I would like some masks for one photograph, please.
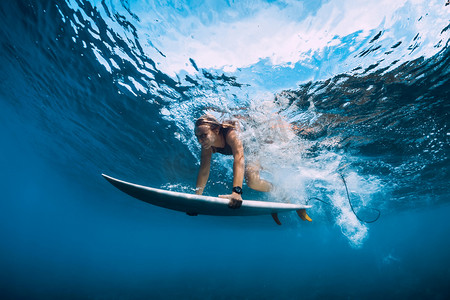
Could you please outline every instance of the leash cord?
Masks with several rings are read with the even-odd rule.
[[[352,211],[356,218],[360,221],[364,223],[373,223],[377,221],[380,217],[381,215],[381,211],[375,208],[371,207],[367,207],[367,208],[375,211],[378,213],[376,217],[372,220],[365,220],[359,217],[354,208],[351,201],[348,189],[345,178],[344,177],[342,174],[338,174],[340,175],[345,187],[347,198]],[[330,205],[332,204],[316,197],[313,197],[308,199],[307,204],[310,200],[314,200],[319,201],[328,205]]]

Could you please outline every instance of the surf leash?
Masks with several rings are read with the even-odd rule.
[[[367,207],[367,208],[375,211],[379,214],[372,220],[365,220],[361,219],[355,211],[351,201],[348,189],[345,178],[344,177],[342,174],[339,174],[341,177],[344,184],[348,200],[349,203],[352,211],[358,220],[365,223],[372,223],[376,222],[379,218],[381,214],[380,210],[371,207]]]
[[[342,174],[339,174],[344,184],[345,189],[348,201],[352,211],[355,216],[360,222],[367,223],[373,223],[377,221],[380,217],[381,215],[381,211],[375,208],[371,207],[365,207],[368,209],[373,210],[377,212],[377,216],[372,220],[365,220],[359,217],[355,210],[353,205],[351,201],[348,189],[345,178]],[[308,199],[307,204],[310,200],[314,200],[319,201],[328,205],[332,204],[316,197],[313,197]]]

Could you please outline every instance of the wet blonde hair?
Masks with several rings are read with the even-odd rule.
[[[235,129],[237,126],[235,121],[225,121],[221,123],[213,116],[209,114],[205,114],[198,119],[195,124],[195,128],[196,128],[203,125],[209,125],[210,129],[213,130],[217,128],[231,128]]]

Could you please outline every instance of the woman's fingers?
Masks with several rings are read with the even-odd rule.
[[[228,207],[234,209],[240,208],[242,205],[242,200],[240,199],[233,198],[233,195],[219,195],[220,198],[229,199]]]

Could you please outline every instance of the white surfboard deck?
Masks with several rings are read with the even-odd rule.
[[[305,205],[285,203],[261,201],[249,200],[243,200],[242,206],[237,209],[232,209],[228,207],[229,200],[223,198],[199,195],[170,191],[148,187],[131,183],[116,179],[107,175],[101,174],[104,178],[121,191],[133,197],[153,205],[178,211],[185,212],[191,215],[195,215],[200,214],[204,215],[225,216],[243,216],[266,215],[274,214],[310,208],[310,205]]]

